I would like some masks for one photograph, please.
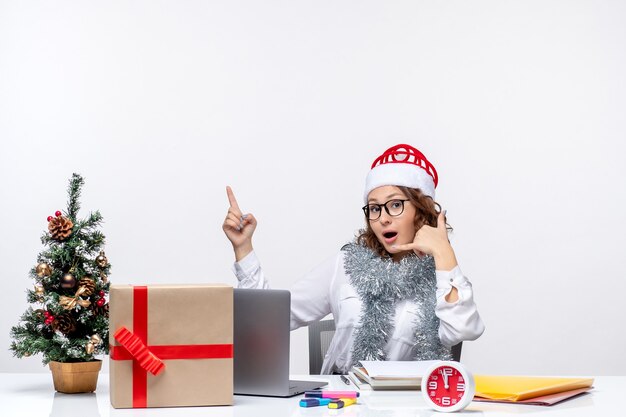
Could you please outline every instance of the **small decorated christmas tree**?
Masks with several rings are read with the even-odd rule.
[[[102,222],[102,215],[97,211],[82,219],[76,218],[80,207],[79,199],[84,180],[80,175],[74,173],[69,183],[68,193],[69,197],[67,210],[48,217],[48,231],[40,238],[46,249],[38,254],[36,266],[31,269],[30,276],[34,281],[34,289],[27,290],[27,301],[36,304],[36,308],[29,307],[23,315],[19,324],[11,329],[12,342],[11,349],[16,357],[22,358],[42,352],[44,365],[52,361],[65,363],[94,361],[94,354],[108,354],[108,327],[109,307],[106,301],[109,289],[108,275],[111,267],[102,249],[106,238],[98,229]]]

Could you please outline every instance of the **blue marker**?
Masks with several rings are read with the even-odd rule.
[[[305,399],[301,399],[299,403],[300,407],[314,407],[327,405],[331,402],[331,398],[303,398]]]

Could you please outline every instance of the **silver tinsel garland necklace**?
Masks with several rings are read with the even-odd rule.
[[[344,261],[344,268],[362,301],[361,327],[356,330],[352,353],[352,365],[361,360],[386,360],[385,347],[394,331],[394,319],[397,301],[409,300],[417,304],[418,310],[414,339],[414,360],[427,360],[432,359],[451,360],[450,349],[443,346],[438,336],[439,320],[435,314],[436,296],[436,281],[434,260],[430,255],[420,259],[416,254],[409,254],[397,263],[390,258],[383,258],[367,247],[356,243],[351,243],[341,248],[345,252]]]

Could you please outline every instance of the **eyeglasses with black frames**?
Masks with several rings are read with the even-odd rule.
[[[404,204],[408,199],[400,200],[402,199],[394,199],[390,200],[383,204],[369,204],[361,208],[364,212],[367,219],[371,221],[374,221],[379,219],[381,215],[383,206],[388,215],[395,217],[401,215],[404,210]]]

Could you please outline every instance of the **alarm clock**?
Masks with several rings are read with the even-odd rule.
[[[432,365],[424,374],[422,378],[421,389],[422,393],[427,405],[436,410],[442,412],[454,412],[465,408],[473,399],[475,392],[475,383],[472,375],[463,365],[458,362],[450,361],[441,361]]]

